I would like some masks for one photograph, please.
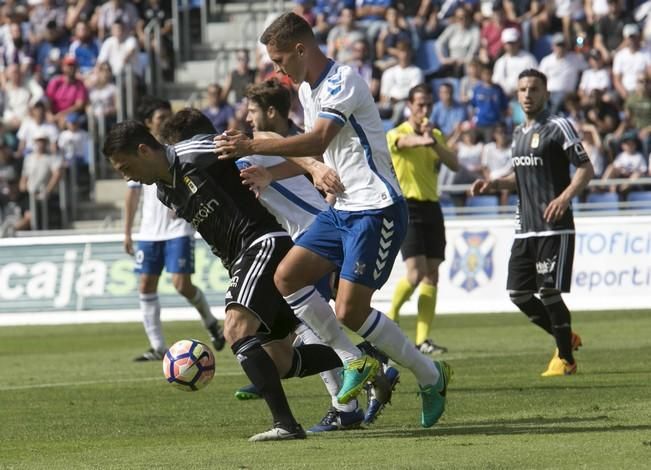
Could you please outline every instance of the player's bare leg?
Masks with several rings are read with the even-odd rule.
[[[193,284],[191,278],[191,274],[187,273],[174,273],[172,276],[172,282],[177,292],[186,298],[191,305],[193,305],[200,315],[203,324],[209,334],[212,344],[217,351],[221,351],[225,344],[224,336],[217,319],[212,313],[209,305],[202,290]]]

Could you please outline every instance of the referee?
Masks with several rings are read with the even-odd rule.
[[[561,293],[570,291],[575,235],[574,221],[570,205],[571,199],[582,192],[594,174],[593,167],[573,126],[567,119],[550,114],[545,108],[549,95],[546,76],[538,70],[528,69],[520,73],[518,80],[517,95],[526,117],[525,123],[514,130],[512,156],[514,173],[491,181],[476,180],[470,189],[473,195],[504,189],[517,189],[519,202],[516,214],[516,232],[508,267],[507,287],[512,302],[536,324],[555,338],[557,350],[542,377],[576,374],[577,365],[572,353],[581,345],[581,338],[571,330],[571,315],[561,297]],[[577,168],[574,178],[570,178],[570,163]]]
[[[438,176],[440,164],[445,164],[451,171],[457,171],[459,167],[456,154],[447,147],[445,138],[441,131],[432,127],[427,118],[431,114],[433,103],[432,90],[427,84],[419,84],[409,91],[407,107],[410,111],[409,119],[387,133],[387,140],[397,178],[408,204],[409,220],[407,234],[400,250],[406,265],[407,275],[397,283],[388,316],[397,322],[400,309],[420,284],[417,306],[416,346],[424,354],[437,354],[446,352],[447,348],[435,344],[429,337],[430,328],[435,314],[439,265],[443,261],[446,242],[443,216],[438,200]]]

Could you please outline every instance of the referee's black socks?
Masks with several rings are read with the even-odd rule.
[[[263,348],[259,340],[254,336],[247,336],[236,341],[231,348],[233,352],[250,381],[258,390],[266,402],[272,414],[274,423],[278,423],[283,429],[293,430],[297,425],[290,408],[275,365],[272,360]]]

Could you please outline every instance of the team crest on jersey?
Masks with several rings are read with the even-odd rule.
[[[536,262],[536,270],[538,274],[543,275],[550,274],[554,272],[556,267],[557,261],[557,255],[555,255],[551,258],[547,258],[547,259]]]
[[[354,274],[360,276],[364,275],[365,270],[366,268],[366,264],[356,260],[354,270]]]
[[[493,276],[494,265],[493,262],[493,253],[495,245],[495,238],[487,231],[479,232],[464,232],[455,240],[454,247],[454,257],[451,265],[449,274],[452,284],[469,292],[487,283]]]
[[[187,176],[187,175],[183,177],[183,181],[191,192],[194,194],[196,193],[198,189],[194,182]]]
[[[540,141],[540,137],[539,133],[534,133],[532,137],[531,144],[531,148],[538,148]]]

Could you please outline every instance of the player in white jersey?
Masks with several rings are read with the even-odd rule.
[[[209,332],[212,344],[218,351],[224,347],[225,341],[217,320],[212,314],[203,292],[191,282],[191,275],[194,271],[194,229],[184,220],[178,217],[158,200],[155,185],[143,185],[129,181],[125,204],[125,233],[124,246],[127,253],[135,257],[135,270],[139,275],[138,289],[145,330],[150,343],[150,349],[134,359],[136,361],[162,360],[166,348],[160,317],[160,304],[157,292],[158,284],[163,267],[172,275],[172,282],[177,291],[187,299],[198,311],[204,325]],[[162,123],[172,114],[169,102],[151,98],[144,98],[139,110],[140,117],[155,137],[159,140]],[[132,235],[132,228],[141,193],[143,197],[142,216],[139,234],[135,237],[138,245],[134,251]]]
[[[262,205],[270,211],[295,241],[312,224],[319,213],[329,208],[329,204],[304,175],[288,176],[303,170],[281,157],[254,156],[237,159],[243,180],[256,194]],[[319,373],[332,398],[332,405],[320,423],[310,428],[307,432],[325,432],[356,427],[363,423],[368,424],[373,422],[389,400],[393,389],[399,380],[399,371],[389,366],[377,387],[368,388],[369,405],[365,416],[356,399],[346,404],[339,404],[336,397],[341,385],[340,368]],[[256,137],[297,135],[302,132],[288,117],[291,102],[289,90],[273,79],[250,86],[246,91],[247,103],[247,121],[254,131]],[[305,344],[321,342],[310,328],[302,323],[295,332]],[[330,276],[326,275],[315,287],[327,301],[331,298]],[[238,399],[258,398],[259,392],[250,384],[238,390],[235,395]]]
[[[317,312],[307,310],[306,300],[318,295],[310,285],[339,266],[341,270],[335,313],[340,321],[385,352],[392,359],[410,369],[417,378],[423,403],[421,423],[425,428],[435,424],[444,411],[446,390],[451,371],[446,363],[429,361],[416,350],[396,324],[371,306],[372,294],[386,282],[406,231],[407,209],[394,174],[379,114],[367,85],[350,67],[335,63],[322,53],[308,24],[298,15],[287,12],[274,21],[260,37],[277,68],[300,86],[299,95],[305,112],[306,134],[278,139],[250,139],[237,131],[230,131],[216,138],[216,151],[222,159],[254,154],[295,157],[292,161],[308,169],[315,164],[310,155],[324,155],[325,164],[336,171],[345,189],[337,195],[334,207],[320,213],[277,268],[275,278],[277,287],[298,316],[321,335],[323,317]],[[357,373],[366,367],[365,361],[341,359],[344,364],[343,388],[347,392],[363,385]],[[340,392],[338,400],[345,404],[354,394]]]

